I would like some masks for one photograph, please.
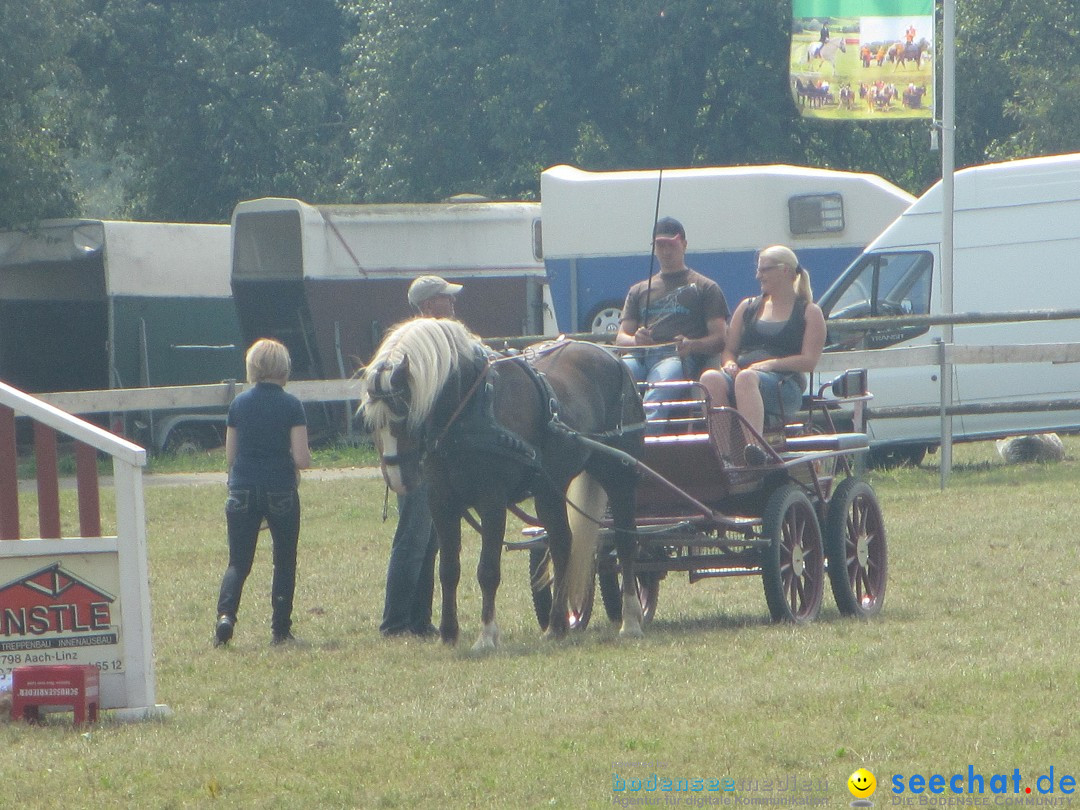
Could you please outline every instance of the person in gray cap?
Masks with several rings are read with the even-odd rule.
[[[423,482],[406,495],[398,496],[399,519],[392,543],[387,573],[385,601],[380,631],[384,636],[411,635],[431,638],[439,634],[431,620],[435,574],[435,561],[438,543],[427,500],[427,484]],[[422,317],[455,318],[455,298],[463,288],[440,277],[428,275],[413,280],[408,292],[409,305]]]
[[[415,279],[409,287],[408,300],[411,307],[421,315],[425,317],[444,318],[455,318],[454,301],[455,297],[463,289],[462,285],[451,283],[440,277],[431,275],[426,275]]]
[[[687,244],[685,230],[680,222],[668,216],[656,221],[652,246],[661,272],[631,286],[624,304],[615,345],[640,348],[625,355],[624,359],[635,380],[653,382],[697,379],[708,360],[723,350],[729,313],[725,296],[716,282],[687,267],[685,263]],[[646,403],[678,398],[669,389],[653,388],[643,397]],[[659,408],[648,409],[654,420],[662,417]]]

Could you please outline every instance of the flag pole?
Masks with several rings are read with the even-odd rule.
[[[942,239],[940,252],[943,315],[954,315],[953,288],[954,228],[955,114],[955,0],[943,0],[941,153],[942,165]],[[947,355],[953,343],[953,326],[948,324],[943,327],[944,359],[941,378],[941,429],[940,488],[944,490],[952,466],[952,418],[947,409],[952,403],[952,365]]]

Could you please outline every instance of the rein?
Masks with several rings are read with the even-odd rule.
[[[432,449],[437,448],[464,410],[486,379],[488,372],[493,364],[491,358],[485,357],[484,366],[478,373],[472,385],[461,399],[456,408],[431,445]]]

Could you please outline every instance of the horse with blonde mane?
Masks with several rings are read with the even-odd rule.
[[[482,544],[477,574],[482,593],[482,628],[474,649],[495,648],[499,642],[495,603],[508,507],[532,496],[538,519],[547,532],[554,577],[552,607],[545,636],[558,638],[568,633],[574,581],[593,586],[598,528],[609,500],[622,576],[622,635],[641,636],[642,614],[634,572],[636,552],[634,498],[637,476],[632,461],[642,454],[645,415],[634,383],[623,363],[599,345],[564,340],[511,357],[495,356],[458,321],[419,317],[396,326],[385,338],[361,378],[360,411],[373,435],[387,486],[402,495],[424,478],[428,482],[430,511],[441,543],[439,571],[442,590],[441,639],[453,645],[460,635],[455,596],[460,577],[461,521],[470,507],[479,515]]]

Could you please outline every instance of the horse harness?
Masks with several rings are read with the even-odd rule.
[[[536,386],[542,409],[540,416],[546,431],[576,439],[581,435],[569,427],[559,418],[559,400],[545,374],[534,367],[528,358],[558,351],[570,343],[564,340],[552,342],[530,350],[528,355],[496,355],[482,345],[476,348],[479,370],[476,378],[445,425],[433,439],[425,442],[426,452],[448,457],[452,452],[478,451],[517,461],[535,474],[543,469],[540,449],[497,421],[494,412],[495,379],[498,373],[498,364],[515,363]],[[626,431],[620,428],[590,437],[601,441],[622,435]]]

